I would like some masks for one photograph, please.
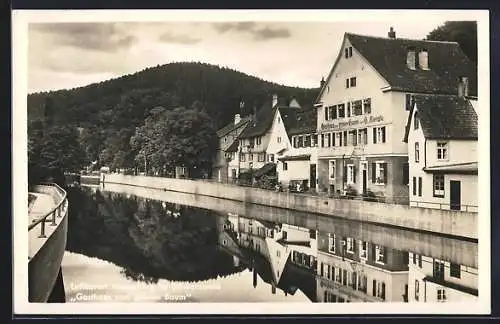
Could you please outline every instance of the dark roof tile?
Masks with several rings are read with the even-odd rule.
[[[416,95],[414,103],[410,112],[406,127],[405,137],[404,140],[407,141],[408,135],[411,126],[413,112],[416,106],[422,130],[426,139],[464,139],[477,140],[478,136],[478,122],[477,115],[469,100],[455,96],[420,95]]]
[[[465,55],[456,42],[444,42],[406,39],[395,39],[365,36],[347,33],[346,36],[352,45],[389,83],[393,89],[403,91],[425,93],[458,94],[458,78],[464,76],[469,77],[469,95],[477,96],[477,66]],[[429,70],[410,70],[406,65],[407,52],[409,48],[424,49],[428,50],[428,60]]]

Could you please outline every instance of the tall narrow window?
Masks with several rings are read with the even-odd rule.
[[[419,119],[418,112],[415,112],[414,117],[414,128],[415,130],[419,128],[419,122],[420,124]]]
[[[421,197],[422,197],[422,177],[418,177],[418,196]]]
[[[335,253],[336,248],[335,241],[335,234],[330,233],[328,234],[329,240],[329,250],[327,250],[331,253]]]
[[[417,192],[417,182],[416,177],[413,177],[412,181],[413,187],[413,196],[416,196]]]
[[[351,77],[350,80],[350,87],[356,87],[356,77]]]
[[[335,161],[330,161],[330,179],[335,179]]]
[[[325,114],[324,118],[325,120],[329,120],[329,107],[324,107],[324,116]]]
[[[415,280],[415,300],[418,301],[419,299],[419,280]]]
[[[371,112],[371,98],[367,98],[363,100],[363,106],[364,114],[370,114]]]
[[[346,88],[349,88],[350,84],[350,80],[348,79],[346,79]]]
[[[331,145],[331,133],[327,133],[326,136],[326,147],[330,147]]]
[[[345,116],[345,104],[340,104],[336,107],[338,107],[338,118],[344,118]]]
[[[411,109],[412,103],[412,95],[410,94],[406,94],[405,97],[405,105],[406,111],[409,111]]]
[[[419,144],[417,141],[415,144],[415,163],[419,163]]]
[[[347,109],[346,113],[347,117],[351,117],[351,102],[348,102],[347,105]]]

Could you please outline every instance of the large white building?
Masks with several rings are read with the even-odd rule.
[[[478,155],[477,151],[478,125],[477,115],[472,103],[462,93],[461,95],[447,96],[416,95],[408,120],[404,139],[408,144],[408,159],[410,167],[410,206],[429,208],[446,209],[477,212],[478,190],[477,184],[478,178]]]
[[[408,293],[410,302],[456,302],[477,301],[478,295],[478,273],[477,269],[458,264],[453,263],[413,253],[409,253],[409,289]]]
[[[338,56],[321,90],[316,102],[317,111],[318,149],[318,186],[320,191],[341,194],[347,191],[353,194],[373,194],[380,197],[382,201],[408,203],[409,198],[407,144],[402,141],[405,131],[405,125],[411,105],[411,94],[445,94],[452,95],[457,93],[457,79],[464,77],[468,78],[470,95],[476,95],[476,66],[464,55],[457,42],[445,42],[403,39],[396,38],[392,27],[388,38],[364,36],[346,33]]]

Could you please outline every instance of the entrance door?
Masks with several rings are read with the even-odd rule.
[[[236,178],[236,169],[232,169],[232,179],[235,180]]]
[[[316,187],[316,164],[311,164],[310,167],[310,177],[309,186],[311,189],[315,189]]]
[[[362,169],[362,173],[361,190],[363,194],[366,194],[367,186],[367,164],[366,162],[362,162],[361,165]]]
[[[461,185],[460,181],[450,180],[450,209],[453,210],[460,210],[461,208]]]

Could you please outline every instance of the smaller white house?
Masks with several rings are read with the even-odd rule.
[[[409,252],[408,292],[409,302],[425,302],[429,303],[440,302],[458,302],[477,301],[478,295],[478,273],[477,269],[413,253]]]
[[[470,100],[461,95],[455,96],[415,95],[413,104],[408,118],[404,140],[408,145],[409,179],[410,206],[418,207],[477,212],[478,190],[478,155],[477,150],[478,128],[477,114]]]
[[[314,190],[317,186],[317,162],[318,140],[316,126],[316,115],[314,110],[302,110],[297,115],[297,119],[294,125],[286,130],[291,144],[290,148],[279,154],[277,166],[278,179],[285,188],[289,187],[295,191],[298,185],[301,190],[311,189]]]

